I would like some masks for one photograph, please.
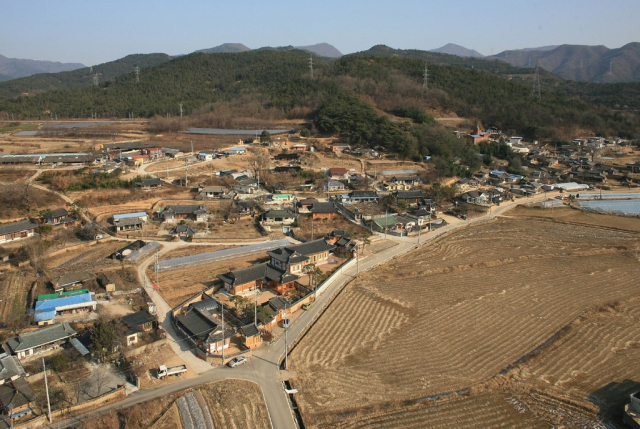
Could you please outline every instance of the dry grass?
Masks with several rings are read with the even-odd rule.
[[[640,232],[640,223],[637,218],[609,215],[569,208],[563,208],[545,209],[537,207],[533,207],[517,206],[514,210],[510,210],[507,214],[508,217],[531,217],[542,218],[560,222],[566,222],[574,224],[580,224],[627,230],[630,231]]]
[[[200,390],[205,399],[216,428],[259,428],[270,429],[271,425],[267,409],[263,397],[261,388],[253,382],[242,380],[226,380],[204,385]]]
[[[459,231],[425,249],[389,263],[362,276],[341,294],[291,355],[290,364],[299,376],[293,383],[300,390],[298,401],[309,426],[329,427],[338,422],[348,426],[367,419],[382,404],[414,399],[480,385],[537,347],[589,309],[638,294],[636,279],[640,271],[634,252],[638,246],[637,234],[527,219],[504,220]],[[426,425],[427,415],[413,417],[416,426]],[[353,419],[338,417],[345,412],[355,412]],[[518,427],[519,423],[512,422],[505,425]]]

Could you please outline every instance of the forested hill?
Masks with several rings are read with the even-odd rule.
[[[99,82],[104,83],[112,80],[116,77],[128,73],[133,74],[134,67],[146,68],[169,61],[171,57],[165,54],[134,54],[115,61],[105,63],[90,67],[86,67],[66,72],[37,74],[0,83],[0,99],[18,96],[25,93],[32,94],[50,90],[71,89],[92,85],[94,75],[98,74]]]
[[[60,117],[89,117],[94,112],[103,117],[126,117],[130,111],[137,117],[177,115],[180,102],[186,114],[215,114],[231,104],[240,115],[257,118],[265,112],[279,112],[280,117],[313,119],[318,130],[326,134],[343,135],[355,142],[373,145],[381,144],[406,156],[417,156],[436,152],[427,142],[434,140],[434,123],[425,113],[430,112],[434,115],[455,113],[459,116],[480,121],[486,126],[496,126],[509,133],[517,133],[529,138],[567,140],[577,132],[636,138],[638,134],[638,117],[632,112],[617,112],[606,106],[583,100],[582,88],[554,86],[543,81],[542,100],[530,98],[531,80],[524,75],[519,80],[508,75],[434,62],[429,64],[429,92],[423,95],[424,58],[359,54],[346,56],[336,60],[317,58],[314,62],[314,78],[309,76],[308,53],[301,51],[261,50],[234,54],[190,54],[144,70],[138,83],[131,72],[99,85],[14,98],[0,101],[0,112],[10,112],[20,119],[48,116],[48,112],[55,112]],[[598,87],[602,101],[607,99],[607,87]],[[444,55],[461,61],[479,61]],[[397,121],[396,117],[406,117],[408,122]]]

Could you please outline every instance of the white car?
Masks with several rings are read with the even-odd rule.
[[[227,365],[232,368],[243,364],[248,362],[248,359],[245,357],[241,356],[235,358],[230,361],[229,361]]]

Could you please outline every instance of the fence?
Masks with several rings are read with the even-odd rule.
[[[153,266],[154,270],[160,271],[170,270],[188,267],[235,258],[240,257],[248,256],[259,253],[290,245],[289,240],[277,240],[258,244],[233,248],[212,252],[160,261]]]
[[[342,273],[343,269],[348,269],[357,264],[357,260],[354,258],[347,262],[346,262],[341,266],[318,286],[317,291],[316,290],[317,295],[321,295],[328,287],[332,285],[335,281]]]
[[[160,248],[161,244],[156,241],[152,241],[141,248],[134,251],[129,255],[125,257],[125,261],[126,260],[134,264],[138,262],[144,258]]]

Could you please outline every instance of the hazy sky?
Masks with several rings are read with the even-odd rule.
[[[289,1],[282,0],[190,1],[129,1],[111,0],[98,2],[76,1],[0,0],[0,54],[8,57],[83,63],[91,65],[118,59],[128,54],[160,52],[171,54],[183,54],[229,42],[242,43],[253,49],[264,46],[307,45],[323,42],[331,43],[344,54],[365,50],[376,44],[382,44],[401,49],[435,49],[447,43],[454,43],[476,50],[485,55],[496,54],[504,50],[559,44],[605,45],[610,48],[616,48],[633,41],[640,41],[640,0],[496,0],[492,1],[452,0],[424,0],[402,1],[357,0]]]

